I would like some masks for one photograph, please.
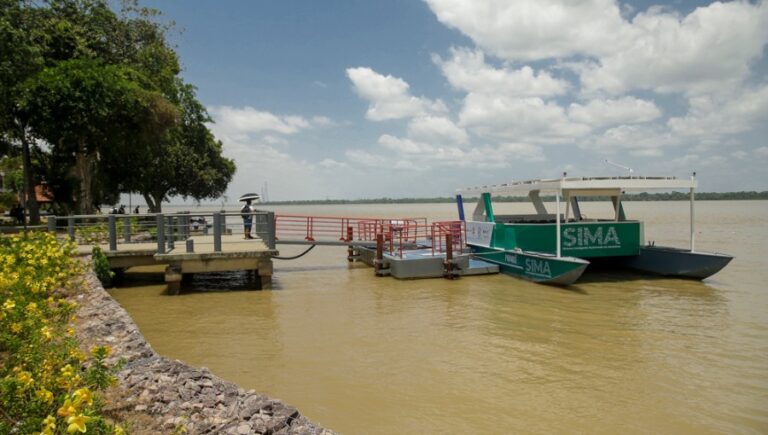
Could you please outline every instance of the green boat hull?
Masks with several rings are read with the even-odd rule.
[[[498,265],[502,273],[539,283],[562,285],[568,285],[578,280],[590,263],[585,260],[573,257],[558,257],[548,254],[522,251],[518,250],[507,250],[476,246],[471,246],[474,256],[485,261]]]

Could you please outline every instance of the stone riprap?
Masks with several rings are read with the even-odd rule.
[[[85,276],[86,290],[73,298],[79,303],[77,331],[78,337],[84,347],[107,345],[113,349],[108,362],[114,363],[123,358],[125,364],[117,375],[119,385],[107,392],[108,403],[104,410],[105,415],[129,422],[131,433],[171,433],[262,434],[330,434],[334,433],[311,422],[299,413],[297,409],[256,393],[252,390],[246,391],[214,375],[205,368],[196,368],[177,360],[171,360],[157,354],[146,341],[129,315],[103,288],[93,272]]]

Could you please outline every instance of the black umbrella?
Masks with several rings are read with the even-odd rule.
[[[239,201],[258,200],[260,197],[260,195],[256,193],[246,193],[239,198]]]

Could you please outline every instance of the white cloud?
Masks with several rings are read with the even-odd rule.
[[[506,159],[519,160],[533,162],[545,161],[546,159],[543,149],[541,147],[534,145],[522,143],[502,143],[499,148],[500,153],[506,156]]]
[[[633,156],[648,157],[657,157],[664,154],[663,148],[681,144],[680,138],[672,134],[666,129],[653,125],[622,125],[607,130],[598,136],[590,136],[579,143],[580,148],[589,149],[602,155],[609,155],[627,153]]]
[[[635,97],[628,96],[617,99],[595,99],[591,100],[585,105],[574,103],[571,104],[568,110],[568,114],[572,120],[589,125],[593,127],[602,127],[612,125],[642,123],[648,122],[661,117],[661,111],[654,102],[635,98]]]
[[[742,160],[748,157],[749,154],[746,151],[742,150],[736,150],[738,151],[734,151],[731,155],[735,158],[741,160]]]
[[[768,7],[765,3],[755,4],[744,2],[715,3],[701,7],[684,17],[657,9],[638,14],[631,23],[632,31],[627,33],[631,38],[627,40],[622,49],[599,56],[599,61],[584,66],[580,72],[584,92],[604,91],[618,93],[634,89],[650,89],[660,93],[681,92],[696,94],[734,88],[749,75],[751,61],[761,56],[768,37]]]
[[[316,126],[321,127],[326,127],[335,125],[335,123],[329,118],[325,116],[315,116],[311,118],[311,123]]]
[[[249,106],[239,108],[228,106],[215,106],[207,108],[215,121],[213,129],[235,136],[246,134],[265,132],[271,132],[285,134],[293,134],[310,127],[310,122],[304,118],[299,116],[279,116],[266,111],[261,111]]]
[[[407,118],[434,112],[445,112],[447,108],[443,102],[439,100],[433,101],[426,98],[412,96],[409,92],[409,85],[403,79],[389,75],[384,76],[366,67],[358,67],[356,68],[348,68],[346,72],[348,77],[352,82],[356,93],[362,98],[369,102],[369,107],[365,116],[371,120],[378,121]]]
[[[562,95],[566,93],[570,84],[564,80],[554,78],[546,71],[535,72],[529,65],[516,70],[511,70],[507,68],[495,68],[487,64],[483,53],[478,50],[471,50],[464,48],[451,48],[451,59],[445,60],[436,55],[432,59],[440,66],[444,75],[452,86],[457,89],[469,92],[495,94],[502,94],[521,97]]]
[[[727,134],[735,134],[750,130],[755,126],[768,120],[768,85],[756,89],[746,88],[731,94],[719,94],[698,96],[689,99],[689,110],[686,116],[669,118],[668,127],[676,133],[685,136],[702,138],[717,139]]]
[[[755,155],[760,158],[768,158],[768,146],[762,146],[755,149],[754,152]]]
[[[483,94],[470,93],[466,96],[463,107],[459,116],[460,124],[486,137],[493,137],[508,140],[520,140],[535,143],[571,142],[576,138],[589,134],[590,129],[587,125],[571,121],[562,107],[553,102],[546,102],[540,98],[513,98]]]
[[[617,94],[634,89],[650,89],[660,92],[703,92],[738,84],[749,74],[750,62],[761,56],[768,37],[768,4],[764,2],[717,2],[696,9],[684,18],[666,8],[655,7],[638,14],[630,21],[622,17],[619,5],[615,0],[560,1],[556,0],[480,0],[469,2],[461,0],[427,0],[428,4],[441,22],[464,33],[485,51],[510,61],[577,58],[582,55],[592,60],[580,63],[578,68],[584,93],[605,91]]]
[[[318,163],[318,166],[329,169],[346,168],[349,166],[346,162],[342,162],[329,158],[325,158]]]
[[[408,136],[415,139],[433,143],[439,143],[462,144],[467,142],[468,138],[467,132],[463,129],[457,126],[449,119],[445,117],[427,116],[423,116],[412,119],[408,126]]]
[[[478,0],[474,1],[454,0],[425,0],[440,21],[450,27],[455,28],[471,38],[483,50],[505,59],[514,60],[531,60],[569,57],[576,54],[599,55],[615,52],[621,48],[631,30],[627,22],[622,18],[618,5],[612,0],[559,1],[555,0]]]

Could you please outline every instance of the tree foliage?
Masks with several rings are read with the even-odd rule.
[[[11,155],[34,138],[42,140],[46,146],[31,150],[62,208],[89,212],[94,204],[117,198],[119,193],[138,192],[151,199],[152,209],[159,210],[162,201],[173,195],[190,196],[197,199],[218,197],[225,190],[234,172],[234,162],[221,156],[221,145],[206,126],[210,119],[203,106],[196,98],[193,87],[181,81],[178,55],[165,39],[170,26],[158,22],[159,11],[140,7],[136,0],[124,0],[120,12],[114,12],[107,0],[0,0],[0,155]],[[37,183],[43,173],[37,170]]]

